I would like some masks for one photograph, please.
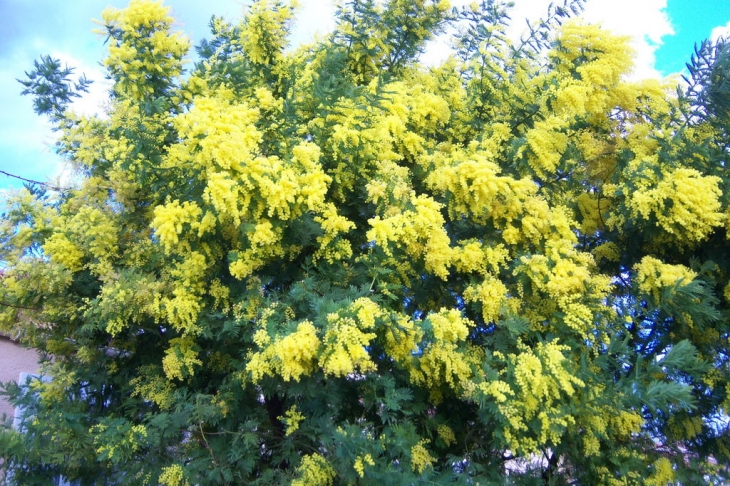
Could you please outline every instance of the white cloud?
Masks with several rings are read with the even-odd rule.
[[[726,40],[730,40],[730,21],[723,26],[719,26],[714,28],[711,32],[710,38],[712,42],[716,42],[720,37],[724,38]]]
[[[634,73],[631,77],[640,79],[649,77],[662,78],[661,74],[655,69],[655,53],[661,44],[663,36],[675,34],[666,10],[667,0],[612,0],[611,2],[594,0],[587,3],[583,17],[589,22],[600,23],[607,29],[617,34],[631,36],[631,43],[636,52]]]
[[[109,92],[112,87],[111,81],[106,78],[104,69],[99,65],[91,65],[82,60],[62,52],[53,52],[51,56],[60,60],[62,64],[74,68],[74,75],[72,78],[75,82],[81,75],[85,75],[88,80],[92,81],[87,93],[81,93],[81,98],[75,98],[69,108],[76,113],[87,116],[99,115],[103,116],[109,100]]]
[[[311,42],[317,35],[324,35],[332,31],[335,27],[335,13],[336,9],[334,0],[318,0],[316,1],[306,0],[300,2],[300,8],[296,14],[295,22],[291,40],[292,47],[296,48],[298,45]]]

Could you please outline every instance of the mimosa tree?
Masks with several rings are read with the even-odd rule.
[[[44,483],[60,475],[83,484],[545,484],[686,484],[727,479],[730,456],[727,410],[730,255],[728,241],[727,108],[727,52],[721,43],[698,52],[687,94],[657,80],[628,81],[633,56],[626,39],[569,17],[581,10],[581,1],[565,1],[516,43],[507,37],[508,5],[488,0],[457,11],[445,1],[355,0],[339,8],[336,31],[313,44],[290,49],[286,40],[296,11],[283,1],[257,0],[236,24],[212,18],[212,37],[197,48],[197,61],[183,69],[190,45],[160,2],[132,0],[128,8],[102,13],[110,51],[104,63],[114,84],[106,116],[81,117],[68,108],[74,89],[68,73],[39,63],[23,85],[60,130],[59,151],[78,174],[76,185],[56,192],[33,185],[6,199],[2,222],[2,326],[41,351],[46,379],[6,388],[26,412],[20,429],[0,431],[2,466],[17,484]],[[454,56],[432,68],[418,62],[427,40],[453,32]]]

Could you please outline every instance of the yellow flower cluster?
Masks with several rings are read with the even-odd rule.
[[[377,304],[367,297],[360,297],[353,302],[348,308],[356,315],[360,328],[365,329],[370,329],[374,328],[376,324],[376,320],[384,316],[384,312]]]
[[[411,469],[418,474],[422,474],[425,469],[432,466],[436,461],[436,460],[425,447],[430,441],[426,439],[423,439],[411,448]]]
[[[286,436],[290,435],[298,430],[300,424],[306,417],[302,413],[298,411],[296,405],[294,405],[286,411],[284,416],[277,417],[277,419],[284,423],[286,427]]]
[[[321,247],[317,255],[331,260],[348,257],[351,253],[349,243],[337,235],[352,228],[351,223],[339,216],[332,205],[324,202],[331,178],[323,172],[319,161],[321,150],[312,142],[302,142],[292,148],[287,158],[260,155],[259,145],[263,136],[255,125],[260,116],[259,109],[250,107],[245,103],[233,102],[217,91],[216,96],[198,97],[190,111],[175,117],[175,123],[182,141],[170,148],[164,163],[166,167],[194,171],[205,184],[202,196],[205,213],[193,203],[169,203],[156,209],[153,227],[168,251],[178,243],[179,235],[188,228],[185,238],[192,241],[193,231],[197,230],[197,237],[218,230],[233,243],[237,257],[230,265],[232,275],[242,280],[272,258],[278,258],[295,249],[282,247],[283,222],[313,211],[326,233],[320,238]],[[268,92],[260,91],[257,95],[266,98]]]
[[[177,76],[182,72],[182,59],[189,49],[190,43],[181,33],[171,34],[169,31],[174,19],[169,16],[169,7],[164,7],[161,1],[132,0],[126,9],[120,10],[109,8],[103,11],[102,18],[106,25],[121,31],[123,37],[110,45],[109,54],[104,63],[114,74],[118,75],[117,86],[134,99],[141,99],[153,93],[154,88],[149,80],[171,78]]]
[[[147,374],[143,368],[140,374],[129,382],[135,388],[131,396],[140,397],[155,404],[163,410],[169,409],[173,402],[173,388],[172,384],[169,380],[157,375],[151,369]]]
[[[117,255],[118,249],[118,235],[119,231],[109,211],[104,211],[98,208],[90,207],[87,206],[80,209],[73,217],[69,224],[71,229],[83,243],[91,257],[100,260],[105,260],[112,259]]]
[[[570,328],[580,335],[589,335],[589,331],[595,326],[594,319],[594,314],[593,310],[581,302],[577,302],[575,297],[564,299],[558,299],[558,305],[564,313],[564,323]]]
[[[440,401],[442,393],[441,387],[446,384],[455,392],[460,393],[464,391],[464,386],[472,378],[474,368],[481,360],[483,353],[481,349],[462,343],[468,336],[469,328],[475,326],[473,322],[461,316],[460,311],[452,309],[443,309],[437,313],[430,314],[428,319],[432,324],[433,341],[424,347],[422,353],[415,366],[410,369],[410,378],[413,383],[426,386],[430,390],[431,398],[435,401]]]
[[[185,335],[190,334],[197,334],[201,330],[197,323],[197,319],[202,307],[200,296],[193,293],[182,285],[174,287],[172,297],[163,297],[160,302],[168,322],[177,330],[181,332]]]
[[[292,379],[298,381],[300,376],[312,371],[316,363],[316,358],[321,344],[316,334],[316,330],[311,322],[305,321],[297,326],[296,332],[288,335],[275,342],[273,348],[277,359],[279,373],[286,382]]]
[[[662,457],[653,462],[653,474],[643,483],[648,486],[661,486],[674,483],[675,473],[671,462],[666,458]]]
[[[398,204],[407,203],[414,194],[410,181],[410,174],[408,168],[402,166],[392,161],[386,160],[380,162],[377,168],[377,172],[369,181],[366,186],[368,193],[368,200],[378,205],[381,211],[388,211],[388,203]]]
[[[437,170],[433,170],[426,180],[429,187],[451,196],[448,209],[453,220],[466,214],[477,223],[485,223],[491,220],[500,223],[500,227],[522,217],[525,212],[525,201],[536,194],[538,187],[529,179],[516,180],[508,176],[500,176],[501,169],[492,159],[490,151],[481,151],[475,144],[467,151],[456,149],[447,154],[437,152],[433,157],[433,164]]]
[[[331,486],[335,477],[335,472],[323,456],[316,454],[305,455],[297,469],[297,479],[293,480],[291,486]]]
[[[367,347],[377,334],[363,332],[357,322],[351,317],[343,317],[333,313],[328,316],[328,324],[329,328],[324,338],[324,349],[319,361],[321,367],[325,373],[339,377],[346,376],[356,371],[365,372],[375,370],[375,364],[370,358]]]
[[[265,346],[261,351],[251,354],[246,369],[250,374],[253,381],[258,382],[266,375],[271,376],[278,374],[286,381],[294,380],[298,381],[301,376],[314,370],[316,365],[321,343],[317,335],[314,325],[308,321],[302,321],[297,326],[296,331],[283,337],[278,337],[272,342],[263,329],[256,332],[256,341],[259,346]]]
[[[163,369],[167,377],[171,380],[176,379],[181,380],[194,375],[194,366],[202,366],[202,361],[198,358],[198,354],[192,347],[196,344],[191,337],[182,337],[180,338],[174,338],[170,340],[170,346],[166,351],[165,356],[162,360]]]
[[[721,205],[719,198],[722,194],[719,186],[721,179],[715,176],[704,176],[696,170],[687,168],[681,168],[666,172],[661,180],[651,183],[632,191],[627,199],[627,205],[630,209],[632,218],[647,220],[653,217],[661,228],[668,233],[673,235],[681,242],[685,241],[694,242],[704,240],[717,227],[724,223],[725,216],[721,211]]]
[[[271,232],[266,232],[268,234],[256,236],[254,232],[250,236],[254,243],[260,243],[256,246],[253,246],[237,253],[238,258],[230,264],[229,269],[232,276],[239,279],[243,279],[249,276],[258,268],[265,264],[270,259],[283,256],[285,255],[285,250],[281,245],[279,241],[274,241],[267,239],[276,233]],[[262,228],[269,228],[265,223],[262,223],[256,227]],[[262,241],[270,241],[269,245],[261,245]],[[278,236],[281,230],[277,229]]]
[[[596,25],[586,25],[576,21],[567,21],[561,28],[557,40],[557,45],[550,51],[550,56],[557,61],[556,70],[562,74],[572,74],[570,70],[575,69],[580,76],[582,82],[598,91],[602,88],[609,88],[618,84],[622,75],[629,71],[632,64],[632,51],[629,45],[628,38],[616,36]]]
[[[282,109],[283,105],[283,99],[279,98],[280,99],[275,98],[272,93],[268,88],[264,87],[258,87],[255,91],[255,95],[257,102],[257,106],[260,110],[267,111],[278,111]]]
[[[240,173],[243,169],[241,162],[253,159],[262,137],[254,124],[259,118],[259,110],[241,102],[234,103],[225,97],[225,93],[217,92],[215,96],[197,96],[194,105],[190,110],[175,117],[174,124],[182,141],[172,147],[165,161],[166,166],[173,167],[177,166],[184,167],[192,165],[194,168],[225,172]]]
[[[44,253],[53,261],[65,266],[65,267],[74,272],[81,270],[84,253],[75,244],[71,242],[65,234],[58,232],[50,236],[45,242],[43,246]]]
[[[527,144],[530,148],[530,152],[528,156],[528,161],[537,175],[542,178],[547,178],[551,174],[555,172],[560,162],[561,158],[567,147],[568,141],[568,136],[559,130],[562,120],[556,117],[536,123],[534,128],[530,129],[526,134]]]
[[[392,321],[385,329],[386,352],[396,361],[401,364],[408,364],[413,354],[418,351],[420,342],[423,336],[423,331],[419,325],[418,327],[409,316],[397,313],[392,317]]]
[[[665,288],[677,285],[685,285],[691,282],[697,275],[694,271],[682,265],[665,264],[661,260],[646,255],[634,268],[637,274],[636,280],[640,290],[646,294],[651,295],[657,300],[660,298],[661,293]]]
[[[84,312],[84,317],[105,327],[107,332],[114,337],[133,323],[139,323],[146,318],[159,319],[163,314],[159,307],[161,291],[165,286],[164,282],[159,281],[148,275],[142,275],[130,272],[121,274],[116,273],[106,276],[96,299],[86,301],[86,305],[81,308]]]
[[[522,345],[522,352],[518,354],[510,354],[506,358],[511,364],[516,387],[512,389],[505,382],[497,381],[482,384],[476,389],[495,399],[500,412],[507,421],[503,433],[509,448],[520,454],[531,454],[547,444],[560,442],[560,430],[575,422],[575,418],[569,414],[562,405],[564,399],[573,395],[578,387],[585,387],[584,382],[575,376],[571,369],[566,367],[567,361],[564,353],[570,351],[570,347],[553,342],[539,344],[533,348]],[[533,419],[537,419],[539,425],[535,428]]]
[[[266,66],[274,66],[281,56],[286,43],[290,26],[296,6],[296,1],[289,4],[278,5],[270,0],[262,0],[253,4],[247,14],[241,36],[240,42],[246,56],[255,64]]]
[[[528,276],[533,284],[537,289],[542,290],[554,298],[566,296],[583,294],[586,289],[586,285],[594,279],[591,273],[592,258],[590,254],[577,252],[570,241],[560,240],[547,241],[545,255],[538,254],[520,257],[521,265],[515,270],[515,274],[524,274]]]
[[[48,255],[52,261],[62,264],[71,271],[79,271],[83,266],[83,262],[87,261],[87,267],[98,276],[106,276],[110,270],[111,261],[118,256],[118,236],[119,230],[110,213],[94,206],[85,206],[70,217],[56,217],[57,229],[44,243],[44,253]]]
[[[128,451],[133,453],[143,447],[147,435],[147,430],[145,426],[141,424],[133,425],[123,432],[123,437],[117,442],[112,444],[104,443],[100,436],[109,429],[106,425],[98,424],[89,429],[91,433],[95,435],[94,442],[103,444],[97,447],[96,453],[103,456],[108,460],[112,460],[116,455],[118,450]],[[124,425],[118,425],[116,429],[120,432],[126,428]]]
[[[498,320],[503,306],[507,298],[508,290],[506,286],[498,279],[491,275],[487,275],[482,283],[475,286],[469,286],[464,293],[464,300],[469,303],[474,302],[480,303],[482,308],[482,315],[485,322],[494,322]]]
[[[469,386],[469,381],[473,375],[472,367],[476,365],[478,361],[473,349],[471,355],[463,351],[453,343],[438,343],[429,346],[418,361],[417,365],[410,369],[410,377],[412,382],[417,385],[424,386],[429,390],[429,399],[435,403],[440,403],[443,398],[443,384],[448,385],[455,393],[459,394],[463,392],[465,387]]]
[[[330,203],[326,203],[321,210],[321,214],[315,217],[314,220],[321,225],[324,234],[316,239],[320,245],[315,254],[315,258],[323,258],[330,263],[348,258],[352,255],[352,249],[349,241],[342,238],[338,238],[339,235],[347,232],[355,228],[355,224],[338,214],[336,206]]]
[[[428,318],[431,324],[434,337],[437,341],[442,342],[455,343],[466,340],[469,332],[469,328],[474,326],[473,322],[463,317],[458,309],[451,309],[443,308],[437,313],[430,314]]]
[[[175,465],[165,467],[163,468],[158,480],[161,485],[166,486],[185,486],[189,483],[184,479],[184,470],[182,466],[178,464],[173,464]]]
[[[595,194],[583,193],[576,198],[577,205],[582,217],[581,226],[581,231],[585,234],[592,234],[601,229],[604,225],[604,221],[601,212],[603,209],[605,212],[605,207],[599,209],[599,204],[602,202]]]
[[[607,242],[596,247],[592,252],[597,262],[603,260],[612,262],[616,262],[620,260],[619,246],[612,242]]]
[[[353,467],[357,472],[360,477],[363,478],[365,473],[365,465],[375,466],[375,464],[371,454],[365,454],[367,455],[357,457]]]
[[[388,256],[393,256],[391,245],[399,249],[403,248],[409,257],[423,260],[426,270],[444,280],[449,276],[448,268],[451,262],[452,254],[449,237],[444,227],[445,222],[441,212],[441,205],[428,196],[423,195],[412,198],[411,202],[413,209],[382,219],[377,216],[369,221],[371,228],[366,235],[368,239],[377,243]]]
[[[458,246],[454,247],[453,263],[456,270],[460,272],[481,274],[486,276],[490,271],[496,273],[502,268],[509,258],[509,253],[503,244],[494,245],[489,247],[478,241],[474,240],[468,240],[466,241],[460,241]]]
[[[182,205],[177,199],[154,208],[154,218],[151,224],[160,243],[164,247],[166,252],[170,253],[175,245],[179,242],[179,236],[183,231],[183,225],[187,224],[192,226],[197,223],[202,211],[194,202],[185,201]]]
[[[493,398],[498,403],[503,403],[516,394],[514,392],[511,388],[508,383],[498,380],[480,383],[478,387],[477,387],[485,396]]]
[[[456,442],[456,438],[454,432],[449,426],[444,424],[440,424],[437,428],[437,433],[440,439],[448,446]]]
[[[207,293],[214,298],[214,308],[228,308],[229,304],[230,290],[228,287],[221,283],[220,279],[214,279],[210,284]]]
[[[431,87],[415,83],[393,82],[387,86],[383,102],[381,106],[385,111],[383,115],[385,123],[391,133],[402,142],[406,142],[403,137],[409,134],[424,134],[435,133],[437,129],[449,121],[451,117],[451,109],[447,101],[441,96],[431,91]],[[408,150],[406,144],[406,149],[415,156],[422,150]]]

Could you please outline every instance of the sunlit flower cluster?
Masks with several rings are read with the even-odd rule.
[[[447,279],[452,252],[448,236],[444,227],[444,219],[440,211],[441,205],[427,196],[418,196],[411,200],[413,210],[407,210],[399,214],[385,218],[376,217],[370,220],[371,228],[367,234],[369,239],[377,243],[387,255],[392,256],[394,248],[405,250],[405,254],[409,257],[422,260],[427,271],[443,279]]]
[[[702,241],[717,227],[723,225],[725,216],[721,211],[720,196],[720,178],[715,176],[704,176],[695,169],[679,168],[665,173],[659,181],[648,180],[646,185],[642,185],[630,194],[627,203],[633,219],[654,220],[659,227],[681,241]]]
[[[169,80],[179,75],[182,70],[182,60],[191,43],[179,33],[174,34],[170,33],[173,20],[169,15],[169,7],[164,7],[162,3],[145,0],[132,0],[127,8],[123,10],[108,8],[101,15],[108,29],[120,30],[121,41],[112,42],[109,47],[109,54],[104,63],[116,79],[118,87],[134,99],[141,99],[155,93],[155,85],[168,84]]]

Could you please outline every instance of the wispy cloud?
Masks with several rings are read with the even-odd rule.
[[[730,40],[730,21],[728,23],[722,26],[715,27],[711,32],[710,38],[714,43],[721,37],[726,40]]]

